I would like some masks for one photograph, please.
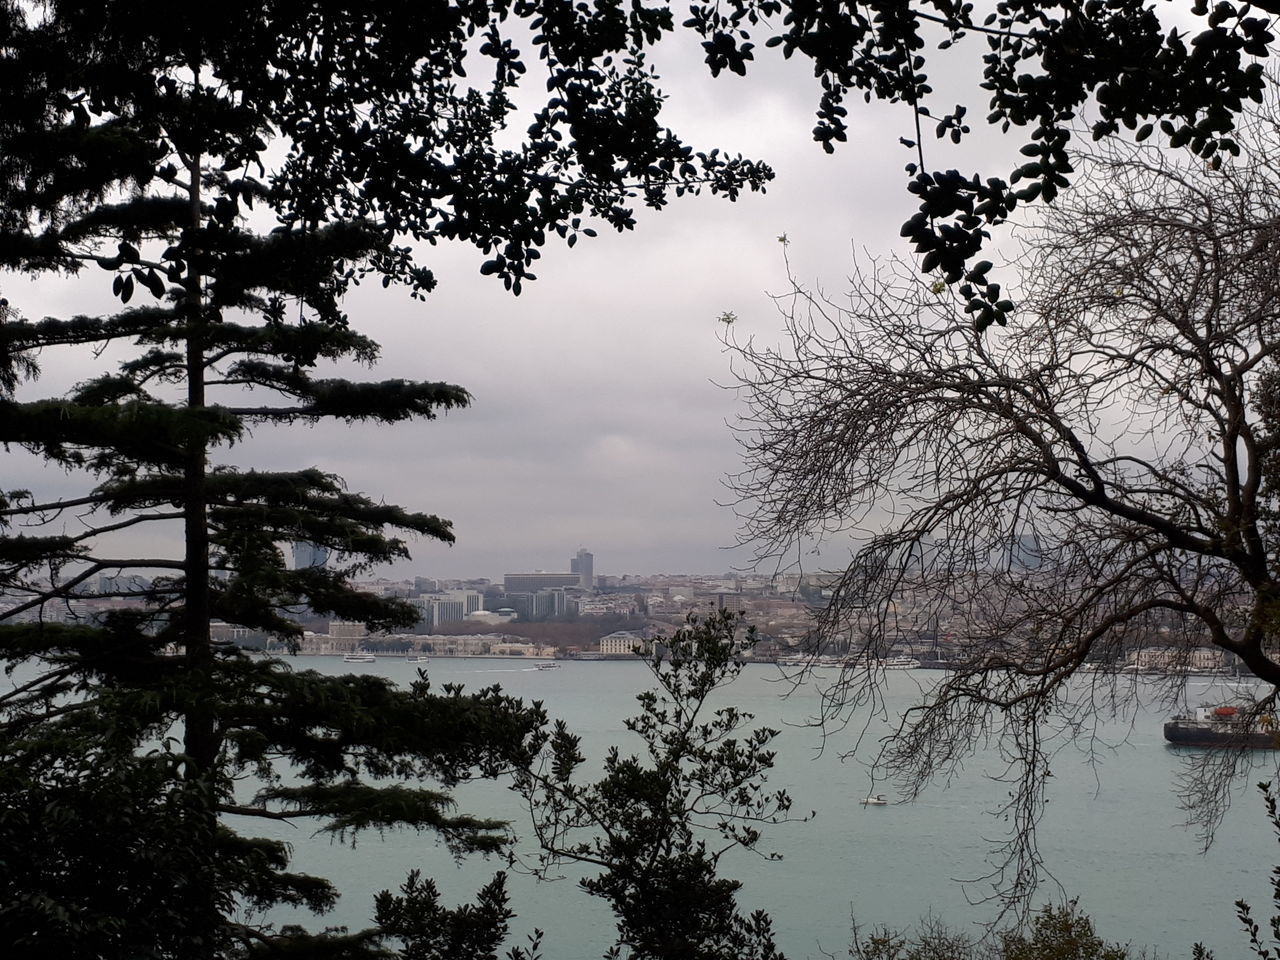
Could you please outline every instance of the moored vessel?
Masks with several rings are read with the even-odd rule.
[[[1200,706],[1191,711],[1174,716],[1164,724],[1164,738],[1175,745],[1206,747],[1238,747],[1256,749],[1280,749],[1280,734],[1271,715],[1265,715],[1250,723],[1246,712],[1235,706],[1223,705],[1219,706]]]

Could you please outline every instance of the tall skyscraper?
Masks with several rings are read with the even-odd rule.
[[[571,570],[579,574],[579,585],[582,589],[589,590],[594,589],[593,560],[593,554],[584,549],[580,548],[575,557],[571,561]]]
[[[328,549],[313,543],[300,541],[293,543],[292,550],[294,565],[294,569],[304,569],[314,567],[324,567],[329,557]]]

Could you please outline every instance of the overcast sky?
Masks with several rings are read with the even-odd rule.
[[[264,430],[230,454],[238,465],[268,468],[316,466],[346,477],[352,489],[452,519],[459,541],[452,548],[425,541],[415,544],[413,562],[386,571],[390,575],[487,576],[532,569],[563,570],[579,546],[594,552],[596,573],[717,572],[747,566],[750,553],[731,549],[738,527],[721,482],[739,463],[729,424],[738,409],[733,393],[714,384],[731,379],[717,316],[731,310],[737,336],[777,341],[782,325],[768,294],[788,290],[781,235],[798,280],[839,293],[856,248],[883,255],[896,247],[899,225],[914,211],[902,167],[911,157],[897,140],[911,131],[906,107],[851,104],[851,142],[829,157],[811,140],[817,86],[803,63],[768,60],[748,78],[708,79],[690,38],[664,51],[664,87],[670,96],[666,121],[698,149],[716,147],[767,160],[778,174],[766,195],[746,195],[736,203],[706,197],[673,201],[662,214],[640,209],[636,231],[545,248],[535,281],[517,299],[477,272],[484,255],[467,247],[427,248],[422,261],[435,270],[441,285],[425,304],[375,284],[359,288],[347,303],[353,324],[383,344],[384,361],[370,376],[452,381],[473,392],[474,406],[429,424]],[[86,290],[44,279],[36,286],[5,276],[3,286],[28,317],[65,314],[69,309],[108,309],[105,284]],[[1003,174],[1015,153],[981,130],[961,151],[934,149],[929,164]],[[11,459],[7,487],[18,477],[44,492],[74,491],[80,484]],[[49,354],[39,393],[47,395],[74,377]]]

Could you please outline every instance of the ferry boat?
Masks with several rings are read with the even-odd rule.
[[[374,663],[378,658],[372,653],[361,651],[356,652],[343,655],[343,661],[349,663]]]
[[[1245,721],[1246,714],[1238,707],[1227,705],[1215,706],[1200,706],[1191,711],[1174,716],[1164,724],[1164,738],[1172,744],[1202,747],[1239,747],[1255,749],[1280,749],[1280,733],[1272,716],[1266,715],[1251,724]]]
[[[551,670],[560,669],[561,665],[555,661],[543,661],[535,664],[536,668],[539,670]]]
[[[420,664],[424,664],[429,662],[429,657],[425,655],[408,655],[406,658],[406,662]]]
[[[909,670],[921,668],[921,661],[915,658],[907,656],[896,656],[880,660],[880,666],[886,670]]]

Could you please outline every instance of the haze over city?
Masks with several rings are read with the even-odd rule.
[[[574,246],[548,245],[520,298],[478,272],[485,255],[469,247],[446,243],[421,253],[441,284],[422,304],[399,288],[357,287],[344,303],[355,327],[381,343],[384,355],[374,370],[345,371],[359,378],[445,380],[467,388],[474,403],[428,424],[266,428],[222,455],[229,462],[266,469],[314,465],[344,477],[352,490],[451,519],[458,542],[452,547],[426,541],[413,545],[413,560],[386,569],[386,574],[500,578],[509,569],[558,569],[565,544],[596,543],[610,573],[718,572],[750,566],[751,552],[734,548],[738,526],[721,480],[740,467],[730,425],[739,410],[729,363],[721,336],[777,340],[782,323],[770,295],[788,292],[786,257],[799,281],[841,299],[853,255],[883,255],[894,249],[899,226],[914,208],[902,169],[911,156],[896,140],[910,132],[911,113],[903,107],[862,104],[850,119],[850,144],[827,156],[810,135],[818,89],[805,70],[763,51],[749,84],[727,75],[711,81],[691,38],[682,38],[659,51],[664,88],[671,94],[668,122],[702,148],[717,147],[769,162],[778,174],[765,195],[745,194],[734,203],[713,197],[684,198],[658,213],[636,205],[637,229],[621,235],[606,229]],[[27,317],[100,312],[110,306],[100,285],[6,276],[5,292]],[[985,133],[958,148],[936,144],[937,162],[975,169],[1007,166],[1012,147],[984,160],[983,151],[1002,150],[997,138]],[[21,455],[11,456],[10,481],[49,495],[73,492],[77,481]],[[51,396],[114,361],[111,351],[72,368],[47,362],[40,381],[25,386],[23,396]],[[828,555],[797,558],[806,566],[839,566],[848,553],[835,547]],[[736,316],[730,332],[717,318],[728,311]]]

